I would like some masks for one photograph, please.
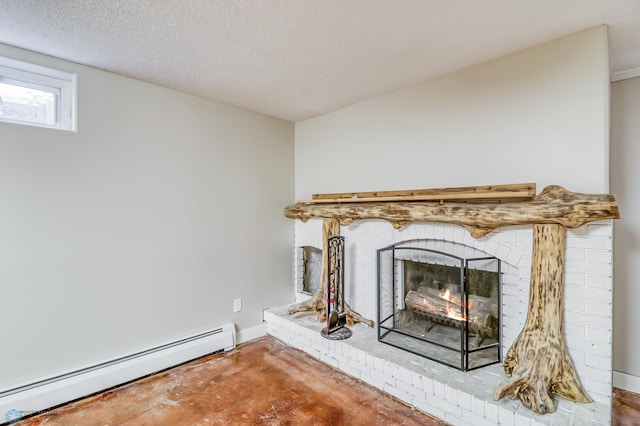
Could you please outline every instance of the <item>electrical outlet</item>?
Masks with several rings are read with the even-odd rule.
[[[240,312],[242,309],[242,302],[241,298],[238,298],[234,300],[234,312]]]

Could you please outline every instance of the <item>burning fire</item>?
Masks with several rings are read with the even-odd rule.
[[[448,288],[446,288],[444,292],[439,294],[442,299],[446,300],[446,308],[448,317],[459,321],[466,321],[467,319],[462,311],[462,303],[458,298],[452,297]],[[453,302],[453,308],[451,305]]]
[[[440,293],[440,297],[448,301],[450,301],[451,300],[450,291],[448,288],[446,288],[444,293]]]

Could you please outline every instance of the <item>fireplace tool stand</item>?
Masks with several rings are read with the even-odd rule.
[[[343,236],[337,236],[328,239],[328,248],[327,259],[328,275],[326,308],[327,314],[327,326],[321,330],[321,336],[331,340],[344,340],[352,336],[352,331],[346,327],[346,321],[347,315],[345,311],[344,294],[344,249],[345,241]]]

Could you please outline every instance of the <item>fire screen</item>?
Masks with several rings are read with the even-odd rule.
[[[424,247],[401,243],[378,250],[378,340],[382,342],[464,371],[471,370],[500,362],[501,356],[501,339],[500,262],[498,258],[482,256],[466,258]],[[476,250],[470,249],[471,254],[477,254]]]

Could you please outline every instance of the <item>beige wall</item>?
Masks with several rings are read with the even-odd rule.
[[[635,376],[640,378],[640,341],[639,337],[640,311],[638,304],[640,300],[640,229],[640,169],[639,165],[640,161],[640,77],[612,83],[611,99],[611,190],[617,196],[620,205],[621,219],[614,222],[614,370]]]
[[[592,192],[608,192],[609,101],[608,52],[606,27],[598,27],[593,29],[498,59],[296,124],[296,198],[302,199],[316,193],[528,182],[537,182],[539,190],[549,184],[560,184],[573,191]]]
[[[262,309],[294,300],[291,283],[293,226],[282,214],[282,207],[293,199],[293,127],[291,123],[82,66],[0,45],[0,54],[78,72],[78,133],[0,123],[0,342],[0,388],[104,360],[175,339],[233,320],[241,330],[262,324]],[[233,314],[233,298],[243,299],[243,312]]]

